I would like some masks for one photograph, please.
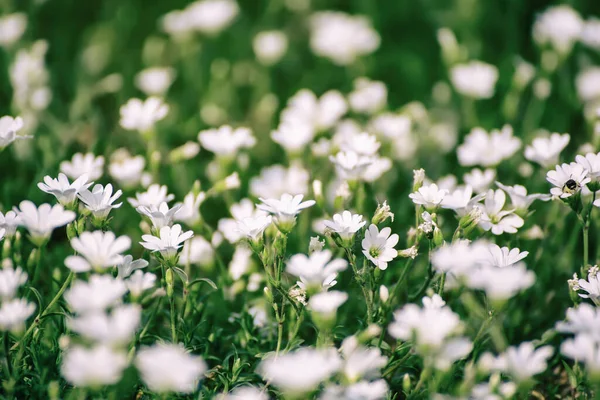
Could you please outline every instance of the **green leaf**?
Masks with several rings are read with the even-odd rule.
[[[216,284],[211,280],[207,278],[199,278],[189,283],[188,288],[190,288],[197,283],[204,282],[211,286],[214,290],[217,290],[218,288]]]

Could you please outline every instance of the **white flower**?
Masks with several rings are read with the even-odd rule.
[[[576,162],[582,166],[588,173],[588,177],[597,181],[600,177],[600,153],[594,154],[596,153],[587,153],[585,156],[579,155],[576,156]]]
[[[391,234],[391,228],[385,226],[380,232],[376,225],[371,224],[365,233],[365,237],[362,241],[363,255],[381,270],[387,269],[388,263],[397,257],[398,253],[396,249],[394,249],[399,240],[399,236],[396,234]]]
[[[590,273],[587,280],[583,279],[579,279],[577,282],[578,290],[578,295],[583,298],[588,298],[592,300],[596,305],[600,305],[600,275]],[[585,292],[585,294],[580,292]]]
[[[112,346],[121,346],[131,342],[140,323],[141,317],[141,306],[133,304],[119,306],[115,308],[109,313],[103,311],[90,313],[80,316],[72,318],[68,321],[69,328],[85,338],[98,344],[102,344]]]
[[[15,211],[10,210],[4,214],[0,211],[0,229],[4,229],[5,231],[4,233],[6,237],[12,237],[16,231],[16,229],[21,223],[20,217],[18,215]]]
[[[163,102],[159,97],[150,97],[143,101],[137,98],[133,98],[120,108],[120,124],[124,129],[131,130],[136,130],[142,133],[146,133],[152,130],[156,122],[165,118],[169,110],[169,106]]]
[[[148,187],[147,191],[142,193],[136,193],[136,198],[128,198],[128,202],[136,209],[141,206],[149,207],[150,208],[155,207],[159,207],[161,203],[167,203],[174,199],[175,196],[172,194],[168,194],[168,190],[167,186],[162,186],[158,184],[153,184]]]
[[[226,394],[221,394],[216,397],[216,400],[269,400],[269,396],[265,393],[267,389],[262,389],[250,386],[238,386],[230,392]]]
[[[371,157],[363,156],[351,151],[344,152],[338,152],[335,157],[330,155],[329,160],[334,164],[337,174],[341,179],[354,181],[355,180],[361,180],[368,166],[374,161]]]
[[[178,224],[171,226],[166,226],[160,229],[159,236],[147,235],[143,235],[142,238],[145,241],[140,243],[143,247],[154,252],[158,251],[161,253],[162,257],[168,260],[172,260],[177,255],[177,251],[184,245],[182,243],[189,239],[193,236],[193,231],[182,232],[182,227]]]
[[[314,127],[309,124],[305,121],[300,122],[295,120],[286,119],[281,121],[281,122],[276,130],[271,132],[271,136],[272,140],[282,146],[287,151],[291,153],[300,153],[305,148],[307,144],[311,142],[315,134]]]
[[[426,296],[422,298],[422,303],[424,308],[432,308],[439,309],[445,306],[447,304],[446,303],[439,294],[434,294],[434,295],[430,297]]]
[[[496,170],[488,168],[483,171],[477,168],[474,168],[469,172],[463,175],[463,179],[466,184],[472,187],[475,193],[485,193],[490,188],[496,177]]]
[[[274,30],[272,31],[264,31],[257,34],[253,40],[253,50],[258,60],[261,64],[269,66],[275,64],[282,58],[286,51],[288,46],[288,40],[286,35],[281,31]]]
[[[11,267],[0,269],[0,298],[4,301],[6,301],[14,298],[17,292],[18,288],[24,284],[27,280],[28,276],[19,266],[15,270]]]
[[[207,195],[203,192],[199,192],[197,195],[193,192],[189,192],[184,198],[181,209],[177,213],[175,216],[175,221],[180,221],[185,223],[189,226],[193,226],[197,224],[201,221],[200,206],[204,201]]]
[[[585,365],[587,372],[596,376],[600,373],[600,343],[596,338],[586,334],[580,334],[571,339],[565,340],[561,345],[560,350],[562,354],[576,361],[581,362]]]
[[[201,236],[195,236],[190,240],[186,241],[180,254],[179,265],[184,266],[188,264],[207,266],[211,264],[214,259],[214,250],[213,245]]]
[[[328,385],[323,392],[317,399],[322,400],[383,400],[387,398],[389,391],[388,385],[384,379],[381,379],[370,382],[365,380],[357,382],[347,386],[335,385]]]
[[[380,376],[380,371],[387,363],[387,357],[382,355],[380,348],[369,348],[360,346],[356,347],[348,348],[342,344],[341,350],[344,361],[344,365],[342,369],[342,373],[347,380],[352,383],[359,381],[361,379],[372,379]]]
[[[333,254],[328,250],[322,251],[315,251],[308,256],[303,254],[297,254],[293,256],[287,261],[286,268],[286,272],[300,278],[300,282],[298,282],[298,286],[310,292],[318,291],[322,288],[326,290],[337,283],[336,278],[338,272],[346,269],[348,264],[345,259],[335,259],[331,260]]]
[[[573,194],[579,192],[581,188],[591,181],[587,170],[581,165],[577,163],[565,164],[555,166],[555,170],[549,171],[546,176],[546,180],[555,186],[550,191],[553,197],[567,198]]]
[[[263,204],[257,205],[257,208],[273,215],[274,217],[274,221],[278,228],[286,233],[290,231],[294,224],[297,216],[302,210],[310,207],[315,204],[315,200],[309,200],[302,202],[304,196],[300,194],[295,196],[286,193],[282,195],[280,199],[270,199],[258,198]]]
[[[158,230],[165,226],[169,226],[173,224],[175,217],[182,207],[182,204],[177,204],[170,208],[166,202],[162,202],[158,207],[154,206],[146,206],[142,205],[136,208],[139,213],[149,218],[154,228]]]
[[[148,68],[141,71],[135,76],[135,83],[138,88],[148,96],[162,96],[167,92],[172,83],[175,78],[176,73],[174,69],[170,67],[151,67],[153,68]]]
[[[354,90],[349,94],[348,99],[350,105],[353,111],[360,113],[372,114],[385,107],[387,100],[387,87],[382,81],[372,81],[367,78],[362,77],[356,79],[354,82]]]
[[[15,300],[3,301],[0,310],[0,331],[10,331],[14,333],[20,333],[24,330],[26,321],[34,312],[36,308],[35,304],[31,303],[24,299],[13,299]]]
[[[272,217],[270,216],[264,216],[250,217],[237,221],[237,229],[243,236],[252,241],[258,241],[262,237],[264,230],[271,225],[272,221]]]
[[[483,212],[479,223],[480,227],[487,231],[491,231],[494,235],[499,235],[505,232],[508,233],[516,233],[518,228],[522,227],[524,225],[524,221],[520,216],[516,215],[513,211],[503,210],[506,199],[505,193],[500,189],[495,191],[490,189],[487,194],[483,205],[476,205]]]
[[[88,153],[84,154],[80,153],[75,153],[70,161],[62,161],[60,164],[60,171],[72,179],[76,179],[85,174],[87,174],[90,181],[94,181],[102,177],[105,160],[103,156],[96,157],[93,153]]]
[[[311,296],[308,303],[309,310],[321,315],[326,318],[334,318],[338,309],[348,298],[348,294],[340,291],[331,291],[327,292],[322,292]]]
[[[407,304],[399,310],[394,313],[394,320],[390,325],[388,329],[389,333],[395,338],[406,341],[411,340],[415,340],[416,349],[420,354],[434,353],[440,350],[448,338],[462,328],[462,323],[458,315],[453,312],[449,307],[445,306],[439,308],[433,307],[421,308],[414,304]]]
[[[241,127],[235,129],[228,125],[224,125],[217,129],[210,129],[201,131],[198,135],[198,140],[203,147],[219,156],[228,157],[233,157],[238,153],[240,149],[253,147],[256,143],[256,139],[249,128]]]
[[[471,391],[469,399],[474,400],[495,400],[512,399],[517,392],[518,386],[513,382],[501,382],[491,377],[489,382],[481,383],[474,386]]]
[[[479,61],[471,61],[465,64],[459,64],[452,67],[450,71],[450,79],[456,91],[462,95],[476,99],[487,99],[493,97],[496,83],[498,79],[498,70],[496,66]]]
[[[136,270],[129,278],[124,281],[127,288],[131,295],[134,299],[138,297],[146,290],[153,288],[155,284],[157,278],[155,274],[151,273],[145,273],[140,270]]]
[[[239,12],[239,5],[233,0],[203,0],[191,3],[185,9],[186,18],[190,28],[204,34],[215,35],[227,28],[233,21]]]
[[[85,190],[82,191],[77,195],[87,210],[89,210],[96,219],[101,220],[105,219],[111,210],[117,208],[121,207],[122,203],[112,204],[121,197],[122,191],[118,189],[113,195],[113,187],[110,183],[103,187],[101,184],[95,184],[91,191]]]
[[[441,205],[448,191],[443,189],[439,189],[435,183],[431,183],[433,184],[421,186],[416,192],[409,194],[409,196],[412,200],[414,204],[421,205],[428,209],[434,209]]]
[[[122,156],[117,158],[109,164],[109,175],[120,184],[129,188],[139,184],[145,167],[145,158],[142,156],[136,156],[132,157],[128,154],[121,153]]]
[[[530,161],[540,164],[542,167],[547,168],[557,163],[560,154],[568,144],[570,140],[570,134],[562,134],[554,133],[548,137],[536,137],[529,146],[526,146],[525,151],[525,158]]]
[[[234,281],[238,280],[244,275],[248,272],[251,264],[252,251],[245,246],[236,246],[232,259],[228,267],[229,271],[229,274]]]
[[[37,185],[39,189],[56,197],[60,204],[67,206],[72,204],[75,202],[77,194],[85,190],[94,183],[92,182],[88,182],[88,176],[84,174],[77,178],[74,182],[70,183],[66,175],[62,173],[59,173],[58,178],[54,179],[49,176],[44,176],[44,183],[41,182]]]
[[[510,186],[504,185],[499,182],[496,182],[496,185],[508,193],[511,199],[512,206],[514,206],[517,210],[524,211],[528,210],[533,201],[538,200],[547,201],[551,199],[551,196],[547,194],[532,194],[528,195],[527,190],[524,186],[518,185]]]
[[[327,11],[322,11],[312,15],[311,20],[311,28],[310,45],[312,50],[316,55],[329,58],[333,62],[338,65],[348,65],[353,63],[358,57],[370,54],[378,48],[381,40],[379,35],[372,27],[369,20],[365,17],[361,16],[352,16],[341,12]]]
[[[588,303],[583,303],[574,308],[569,308],[566,312],[566,322],[556,322],[556,330],[560,332],[573,333],[579,335],[583,334],[591,336],[595,340],[600,343],[600,309]]]
[[[76,218],[76,214],[72,211],[64,210],[63,206],[59,204],[52,206],[48,204],[43,204],[37,207],[31,201],[25,200],[20,203],[19,209],[15,208],[14,210],[17,214],[20,220],[21,225],[25,226],[29,232],[32,240],[35,244],[39,246],[49,238],[54,229],[65,225],[72,221]]]
[[[191,393],[195,391],[207,368],[206,364],[202,358],[188,353],[182,345],[170,344],[165,343],[143,348],[138,353],[135,360],[135,364],[141,375],[142,379],[149,389],[155,392],[162,393],[174,392],[179,393]]]
[[[532,271],[528,271],[523,263],[519,263],[512,266],[508,266],[503,268],[491,267],[485,267],[472,270],[467,278],[469,287],[483,290],[491,300],[504,301],[514,296],[521,291],[531,287],[535,282],[535,275]]]
[[[359,231],[367,222],[363,220],[363,216],[358,214],[353,214],[349,211],[342,211],[342,214],[333,214],[333,221],[329,220],[324,221],[324,225],[331,231],[337,233],[344,242],[349,244],[355,233]]]
[[[71,309],[76,313],[81,314],[102,311],[115,304],[120,302],[121,298],[127,291],[124,282],[120,279],[115,279],[108,275],[92,275],[88,282],[77,280],[63,296]]]
[[[547,360],[553,355],[554,351],[551,346],[545,346],[535,349],[532,342],[524,342],[517,346],[512,346],[490,363],[491,369],[504,372],[511,376],[517,382],[522,382],[530,380],[534,376],[547,370]]]
[[[345,135],[342,139],[342,142],[340,143],[340,147],[343,151],[350,152],[354,152],[360,155],[369,156],[376,156],[377,153],[381,145],[377,139],[377,137],[366,132],[362,132],[360,133],[354,133],[349,135]]]
[[[293,163],[288,169],[280,165],[275,165],[268,167],[262,169],[259,177],[253,177],[250,181],[250,193],[256,197],[271,198],[278,198],[285,193],[289,193],[293,195],[300,194],[306,195],[308,191],[309,172],[300,165]]]
[[[447,286],[454,285],[454,280],[463,280],[468,277],[473,269],[483,264],[489,264],[492,259],[489,249],[489,244],[483,240],[479,240],[471,243],[466,240],[460,240],[451,244],[447,244],[435,250],[432,255],[432,265],[438,272],[448,274]]]
[[[468,356],[473,349],[473,343],[467,338],[460,337],[458,338],[453,338],[446,341],[440,350],[435,356],[435,368],[442,371],[446,371],[451,368],[453,363]]]
[[[5,116],[0,119],[0,150],[4,149],[14,141],[18,139],[23,139],[30,138],[30,136],[23,136],[17,135],[17,132],[22,129],[24,125],[23,120],[20,116],[15,118],[9,116]]]
[[[442,208],[454,210],[459,216],[463,216],[467,214],[472,210],[474,205],[484,198],[486,194],[480,194],[473,197],[473,190],[471,186],[468,185],[464,187],[456,189],[452,192],[445,195],[441,204]]]
[[[27,27],[27,15],[23,13],[12,13],[0,17],[0,46],[9,47],[16,43],[21,38]]]
[[[498,165],[503,160],[510,158],[521,146],[521,140],[513,136],[513,130],[510,125],[506,125],[500,130],[493,130],[488,133],[483,129],[478,127],[472,129],[470,133],[465,138],[464,143],[457,147],[457,154],[459,162],[462,166],[471,166],[480,165],[485,167]]]
[[[71,239],[71,246],[79,255],[68,256],[65,260],[65,264],[72,272],[86,272],[92,270],[100,271],[107,268],[120,264],[123,260],[122,253],[131,247],[131,239],[127,236],[121,236],[117,239],[114,233],[110,232],[94,231],[96,232],[84,232],[78,237]]]
[[[551,7],[538,16],[533,26],[533,37],[539,46],[548,46],[560,53],[565,54],[569,53],[577,40],[578,40],[583,27],[583,21],[578,13],[568,5],[561,5]]]
[[[519,248],[510,249],[507,247],[501,247],[493,243],[488,244],[489,258],[485,259],[485,264],[489,263],[489,265],[499,268],[503,268],[512,266],[518,262],[524,259],[530,253],[526,251],[521,252]]]
[[[76,386],[83,387],[98,387],[115,384],[119,382],[127,365],[127,354],[114,350],[104,345],[100,345],[89,349],[82,346],[76,346],[66,351],[63,357],[61,367],[61,374],[68,382]]]
[[[135,270],[146,268],[148,265],[148,261],[141,259],[133,260],[133,257],[131,255],[127,255],[122,258],[121,263],[117,265],[118,273],[117,277],[123,279],[128,278]]]
[[[304,347],[295,351],[274,357],[267,358],[260,363],[258,371],[263,378],[287,394],[293,394],[299,396],[310,393],[314,389],[322,382],[327,380],[339,370],[342,365],[342,361],[336,350],[331,348],[323,349],[316,349]]]
[[[596,50],[600,50],[600,20],[594,17],[590,17],[585,23],[580,38],[581,42],[591,48]]]

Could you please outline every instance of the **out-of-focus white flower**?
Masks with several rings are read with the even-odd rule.
[[[235,129],[228,125],[224,125],[217,129],[210,129],[202,131],[198,134],[198,140],[203,147],[219,156],[228,157],[234,157],[240,149],[253,147],[256,143],[256,139],[249,128],[240,127]]]
[[[0,46],[9,47],[16,43],[23,35],[27,27],[27,16],[23,13],[12,13],[0,17]]]
[[[109,313],[103,312],[96,312],[87,314],[70,319],[68,322],[70,329],[87,339],[99,344],[103,344],[111,346],[120,346],[125,345],[131,341],[140,323],[141,317],[141,306],[133,304],[118,306]]]
[[[312,50],[316,55],[328,58],[334,63],[340,65],[348,65],[353,63],[358,57],[370,54],[378,48],[380,44],[380,37],[371,25],[369,20],[365,17],[361,16],[352,16],[342,12],[326,11],[313,14],[311,18],[311,30],[310,45]]]
[[[596,338],[586,334],[578,334],[572,339],[567,339],[561,344],[560,351],[562,354],[578,362],[583,363],[588,373],[594,376],[598,376],[600,373],[600,343]]]
[[[570,134],[562,134],[554,133],[548,137],[537,137],[533,140],[531,145],[525,147],[525,157],[526,159],[540,164],[542,167],[547,168],[557,163],[560,154],[568,144],[570,140]]]
[[[501,161],[510,158],[521,146],[521,140],[513,136],[513,130],[510,125],[506,125],[500,130],[493,130],[488,133],[483,129],[478,127],[472,129],[470,133],[465,137],[465,141],[457,149],[457,154],[459,162],[462,166],[473,166],[480,165],[486,167],[498,165]]]
[[[265,393],[266,389],[262,389],[250,386],[238,386],[230,392],[226,394],[224,393],[217,396],[215,400],[269,400],[269,396]]]
[[[577,291],[580,297],[584,298],[588,298],[592,300],[596,305],[600,305],[600,276],[596,273],[589,272],[587,280],[583,279],[578,279],[577,284],[578,289]]]
[[[14,298],[17,292],[18,288],[24,284],[27,280],[27,274],[20,267],[14,268],[10,267],[6,268],[0,269],[0,297],[3,301],[7,301]]]
[[[521,217],[517,215],[511,210],[503,210],[506,200],[506,194],[500,189],[495,191],[490,189],[487,194],[483,205],[476,205],[483,212],[479,223],[480,227],[487,231],[491,231],[494,235],[499,235],[505,232],[508,233],[516,233],[518,228],[522,227],[524,225],[524,221]]]
[[[250,217],[242,219],[237,221],[237,228],[240,233],[250,241],[258,241],[262,236],[264,231],[272,224],[272,218],[269,214],[268,216],[264,216]]]
[[[303,198],[301,194],[294,196],[286,193],[282,195],[280,199],[270,199],[258,198],[263,203],[256,206],[257,208],[273,215],[275,223],[279,229],[288,234],[295,223],[297,215],[303,210],[312,206],[316,203],[314,200],[309,200],[302,202]]]
[[[334,291],[323,292],[312,295],[309,300],[308,305],[309,309],[314,313],[319,314],[320,318],[329,319],[334,319],[338,309],[348,298],[348,294],[344,292],[334,290]]]
[[[586,21],[582,31],[580,37],[581,42],[591,48],[596,50],[600,50],[600,19],[594,17],[590,17]]]
[[[120,124],[124,129],[131,130],[135,130],[141,133],[146,133],[151,131],[156,123],[157,122],[165,118],[169,110],[169,106],[163,102],[159,97],[150,97],[143,101],[137,98],[133,98],[120,108]]]
[[[23,48],[19,49],[14,57],[14,62],[10,65],[9,74],[10,79],[13,89],[13,106],[27,114],[27,125],[23,128],[30,133],[37,125],[37,113],[47,108],[52,98],[52,92],[48,85],[50,75],[46,67],[45,62],[46,54],[49,46],[47,41],[43,40],[37,40],[28,48]]]
[[[384,227],[380,232],[376,225],[371,224],[365,233],[365,237],[362,241],[362,250],[365,257],[381,270],[387,269],[388,263],[398,256],[398,251],[394,248],[399,240],[399,235],[391,233],[391,227]]]
[[[579,98],[585,103],[594,103],[600,99],[600,67],[589,67],[578,73],[575,83]]]
[[[152,224],[153,228],[159,230],[163,227],[172,225],[177,213],[179,212],[182,206],[181,204],[176,204],[170,208],[166,202],[162,202],[158,207],[154,206],[146,206],[142,205],[136,208],[139,213],[149,218]]]
[[[268,167],[262,169],[259,177],[250,178],[250,193],[256,197],[271,198],[280,198],[285,192],[293,195],[300,194],[306,195],[308,192],[308,187],[309,175],[308,171],[298,164],[293,164],[287,169],[280,165],[276,165]]]
[[[187,231],[182,233],[181,225],[176,224],[172,226],[165,226],[159,230],[159,236],[147,235],[143,235],[142,238],[145,241],[140,243],[143,247],[154,252],[158,251],[164,259],[173,261],[177,255],[178,250],[182,247],[184,242],[193,236],[193,231]]]
[[[468,278],[468,287],[484,290],[488,298],[494,301],[503,301],[532,286],[535,282],[535,275],[532,271],[528,271],[523,263],[519,263],[512,266],[502,268],[490,267],[486,267],[473,270]]]
[[[560,332],[571,333],[578,335],[588,335],[600,344],[600,309],[588,303],[583,303],[574,308],[569,308],[566,312],[566,321],[561,321],[556,323],[556,330]]]
[[[34,312],[36,308],[35,304],[29,302],[25,299],[12,299],[14,300],[3,301],[0,310],[0,331],[10,331],[16,334],[20,333],[24,330],[26,321]]]
[[[349,94],[348,98],[351,109],[356,112],[361,113],[372,114],[382,109],[387,104],[387,88],[384,82],[378,81],[372,81],[367,78],[362,77],[356,79],[354,82],[354,90]]]
[[[148,188],[146,192],[140,193],[136,193],[136,198],[128,198],[128,202],[136,209],[141,206],[144,206],[150,208],[155,207],[155,208],[159,207],[161,203],[167,203],[174,199],[175,196],[172,194],[168,194],[168,187],[164,185],[162,186],[158,184],[153,184]]]
[[[346,386],[336,385],[328,385],[323,392],[318,398],[320,400],[354,400],[358,399],[365,400],[384,400],[388,396],[389,390],[387,383],[383,378],[372,382],[364,380]]]
[[[148,261],[141,259],[133,260],[133,257],[131,255],[127,255],[122,258],[121,263],[117,265],[118,274],[117,277],[121,279],[124,279],[130,276],[134,271],[148,267]]]
[[[72,272],[86,272],[92,270],[101,271],[109,267],[120,264],[123,260],[122,253],[131,247],[131,239],[127,236],[115,237],[114,233],[110,232],[94,231],[96,232],[84,232],[78,237],[71,239],[71,245],[76,252],[81,255],[68,256],[65,260],[65,264]]]
[[[51,206],[48,204],[43,204],[38,207],[32,202],[28,200],[24,200],[19,204],[19,208],[14,209],[18,216],[21,225],[25,226],[29,233],[31,239],[37,246],[41,246],[50,236],[54,229],[65,225],[74,220],[77,216],[74,212],[64,209],[62,205],[58,204]]]
[[[4,214],[0,211],[0,229],[5,229],[4,235],[9,238],[14,235],[18,226],[22,224],[19,215],[15,211],[11,210]]]
[[[342,368],[342,372],[344,376],[349,382],[354,383],[362,379],[372,379],[380,376],[380,371],[387,363],[387,357],[382,355],[380,349],[376,348],[368,348],[360,346],[355,347],[353,346],[350,347],[344,346],[345,340],[342,346],[341,351],[344,360],[344,364]]]
[[[361,180],[367,168],[373,161],[372,157],[363,156],[352,151],[338,152],[335,157],[330,155],[329,160],[334,164],[337,175],[342,179],[352,181]]]
[[[200,206],[204,201],[207,195],[203,192],[199,192],[197,195],[193,192],[189,192],[184,198],[181,209],[177,213],[175,216],[175,221],[181,221],[185,223],[189,226],[193,226],[201,221]]]
[[[408,135],[410,135],[412,127],[412,122],[411,118],[405,115],[389,113],[383,113],[374,117],[370,122],[371,130],[387,139],[392,141],[397,140]]]
[[[547,46],[564,55],[568,54],[578,39],[583,28],[583,21],[580,16],[573,8],[568,5],[557,5],[549,8],[539,15],[533,26],[533,37],[539,46]]]
[[[118,190],[113,194],[113,188],[111,184],[107,184],[104,188],[101,184],[95,184],[91,191],[87,190],[87,189],[80,192],[78,196],[82,203],[84,204],[85,208],[91,212],[95,219],[100,220],[104,220],[109,214],[110,210],[121,207],[122,203],[113,204],[122,194],[122,190]]]
[[[131,296],[135,299],[139,297],[145,291],[154,287],[157,278],[155,274],[151,273],[145,273],[140,270],[136,270],[129,278],[124,281],[125,285]]]
[[[59,173],[58,178],[54,179],[49,176],[44,176],[44,182],[41,182],[37,185],[39,189],[47,193],[54,195],[61,205],[67,206],[72,205],[75,201],[78,194],[83,191],[93,184],[93,182],[88,182],[88,176],[84,174],[77,178],[74,182],[70,183],[66,175],[62,173]]]
[[[124,151],[117,151],[114,153],[118,156],[113,158],[109,166],[109,175],[121,185],[128,188],[133,187],[139,184],[146,164],[144,156],[130,156],[128,152]]]
[[[517,383],[527,381],[531,379],[536,375],[543,372],[547,369],[547,360],[553,355],[554,351],[551,346],[545,346],[535,349],[533,342],[524,342],[519,345],[509,347],[505,352],[494,359],[489,353],[482,356],[490,359],[485,362],[492,370],[504,372],[512,377]]]
[[[576,156],[576,162],[582,166],[588,173],[589,178],[597,181],[600,177],[600,153],[587,153],[585,156],[579,155]]]
[[[323,222],[329,231],[337,233],[345,244],[349,245],[355,233],[361,229],[367,222],[363,220],[363,216],[358,214],[352,214],[350,211],[346,210],[339,214],[333,214],[333,221],[327,220]]]
[[[433,184],[421,186],[416,192],[409,194],[409,196],[415,204],[419,205],[423,205],[426,209],[434,209],[440,206],[448,192],[447,190],[439,189],[435,183],[431,183]]]
[[[82,314],[102,311],[115,304],[120,302],[121,298],[127,291],[125,284],[121,279],[115,279],[108,275],[94,275],[90,277],[88,282],[79,280],[75,281],[71,287],[64,295],[64,297],[70,307],[75,313]]]
[[[142,70],[135,76],[135,83],[138,88],[148,96],[163,96],[168,90],[175,78],[176,72],[172,67],[153,67]]]
[[[264,31],[257,34],[253,40],[253,50],[259,62],[264,65],[270,66],[278,62],[284,55],[288,46],[288,40],[286,35],[282,31],[275,30],[271,31]]]
[[[567,164],[565,163],[561,165],[557,165],[554,170],[549,171],[546,176],[546,180],[555,186],[550,191],[553,197],[567,198],[574,194],[579,192],[582,188],[584,186],[591,181],[587,170],[581,165],[577,163],[573,163]]]
[[[527,194],[527,190],[524,186],[518,185],[510,186],[504,185],[499,182],[496,182],[496,185],[503,190],[508,193],[511,199],[512,206],[515,207],[517,211],[524,211],[528,210],[533,201],[538,200],[547,201],[551,199],[551,196],[547,194]]]
[[[485,194],[480,194],[473,197],[473,189],[468,184],[467,186],[458,188],[452,192],[445,195],[441,204],[442,208],[454,210],[459,216],[463,216],[469,213],[473,208],[475,204],[479,203],[479,201],[485,197]]]
[[[293,256],[287,261],[286,268],[286,272],[301,279],[297,282],[298,286],[310,293],[328,289],[336,284],[337,273],[346,269],[348,264],[344,259],[332,259],[332,253],[327,249],[322,251],[316,251],[307,256],[303,254],[297,254]]]
[[[237,246],[232,257],[232,259],[229,265],[229,274],[234,281],[240,280],[239,279],[248,272],[251,264],[252,250],[245,246]]]
[[[119,382],[128,363],[126,353],[112,349],[104,345],[99,345],[89,349],[82,346],[76,346],[67,350],[63,356],[61,367],[61,375],[70,383],[79,387],[100,387],[106,385],[111,385]]]
[[[381,145],[378,141],[375,135],[364,132],[361,133],[346,135],[345,136],[340,144],[341,150],[347,152],[352,152],[356,153],[360,155],[369,156],[376,156],[377,152]]]
[[[292,352],[276,357],[271,357],[266,359],[260,363],[258,370],[262,377],[285,393],[290,395],[301,396],[309,393],[314,389],[322,382],[328,379],[338,371],[342,366],[342,361],[336,350],[331,348],[321,349],[316,349],[305,347]]]
[[[492,376],[488,382],[478,384],[473,387],[469,396],[469,399],[474,400],[492,400],[510,399],[514,397],[519,387],[513,382],[499,382],[498,377]]]
[[[9,116],[5,116],[0,119],[0,150],[4,149],[14,141],[20,139],[31,138],[28,136],[17,135],[17,132],[21,130],[24,126],[23,119],[19,117],[14,118]]]
[[[463,175],[463,179],[466,184],[472,187],[474,192],[479,194],[484,193],[490,188],[496,177],[496,173],[495,169],[488,168],[482,171],[480,168],[475,168]]]
[[[201,357],[192,355],[186,351],[182,345],[172,344],[158,344],[151,347],[147,347],[140,349],[135,360],[135,364],[141,375],[142,379],[149,389],[155,392],[162,393],[174,392],[179,393],[191,393],[195,391],[199,382],[202,378],[203,373],[207,370],[207,365]]]
[[[186,241],[180,254],[179,265],[183,266],[188,264],[197,265],[210,265],[214,259],[214,250],[212,245],[205,239],[201,236],[195,236],[190,240]]]
[[[450,73],[450,79],[457,92],[464,96],[476,99],[487,99],[493,97],[496,83],[498,79],[498,70],[496,66],[479,61],[470,61],[469,63],[456,65],[451,68]]]

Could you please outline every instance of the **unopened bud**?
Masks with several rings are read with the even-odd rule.
[[[405,373],[402,380],[402,388],[405,393],[410,393],[411,391],[411,385],[412,387],[410,375],[407,373]]]
[[[389,291],[387,287],[383,285],[381,285],[379,289],[379,295],[380,299],[384,304],[389,298]]]
[[[174,281],[173,270],[170,268],[168,268],[165,277],[167,294],[168,298],[173,296],[174,288]]]
[[[425,173],[424,169],[420,169],[416,170],[413,170],[413,187],[412,191],[415,192],[419,190],[422,186],[425,179]]]
[[[392,213],[387,201],[383,201],[385,202],[383,204],[379,204],[374,215],[372,219],[372,223],[376,225],[382,223],[389,218],[390,218],[393,223],[394,218],[394,214]]]

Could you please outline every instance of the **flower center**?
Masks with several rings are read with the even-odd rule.
[[[376,247],[374,247],[369,250],[369,252],[370,256],[374,258],[375,258],[379,257],[380,253],[380,249]]]

